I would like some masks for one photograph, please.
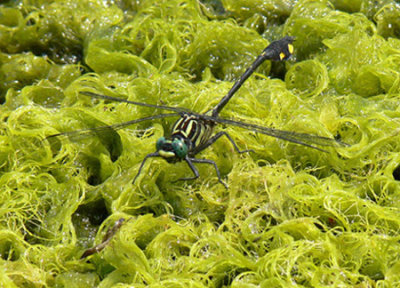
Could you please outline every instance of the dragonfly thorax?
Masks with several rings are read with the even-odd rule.
[[[159,155],[171,163],[179,161],[183,159],[187,156],[188,152],[188,147],[184,140],[185,139],[180,138],[166,139],[165,137],[161,137],[157,140],[156,144],[156,148]]]

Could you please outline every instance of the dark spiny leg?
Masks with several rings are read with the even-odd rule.
[[[228,139],[232,144],[237,152],[241,154],[243,153],[254,152],[254,150],[252,149],[240,150],[234,141],[228,133],[224,131],[221,131],[216,134],[205,143],[204,146],[202,146],[200,151],[198,151],[193,155],[195,155],[208,147],[217,141],[220,137],[225,136],[228,138]]]
[[[228,186],[222,181],[219,170],[215,162],[211,160],[207,159],[199,159],[186,157],[185,159],[191,169],[195,175],[195,177],[185,178],[178,179],[184,181],[189,180],[193,180],[198,178],[199,177],[199,173],[197,169],[193,164],[194,163],[203,163],[215,165],[214,166],[217,174],[218,180],[227,190],[228,188]]]
[[[185,181],[194,180],[198,178],[200,176],[198,171],[196,167],[193,164],[191,160],[195,159],[194,158],[190,158],[187,156],[186,155],[185,160],[195,176],[193,177],[181,178],[177,180],[180,181]]]
[[[203,163],[210,164],[214,165],[218,179],[219,183],[220,182],[227,190],[228,188],[227,184],[222,181],[220,174],[220,172],[215,162],[211,160],[207,159],[202,159],[190,158],[191,161],[195,163]]]
[[[143,167],[147,159],[153,157],[160,157],[159,153],[157,152],[153,153],[151,153],[147,155],[146,155],[141,164],[139,168],[138,172],[135,177],[132,183],[133,184],[134,184],[139,175],[140,174]]]

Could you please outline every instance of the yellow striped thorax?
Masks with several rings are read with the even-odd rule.
[[[198,116],[194,115],[185,114],[180,118],[176,121],[172,129],[171,138],[182,138],[190,141],[190,145],[189,150],[190,151],[197,147],[202,146],[210,137],[213,130],[215,123],[201,119]]]

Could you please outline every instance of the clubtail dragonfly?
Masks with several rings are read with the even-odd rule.
[[[96,127],[87,129],[55,134],[47,137],[66,136],[75,135],[81,133],[87,133],[109,129],[117,130],[140,122],[163,118],[180,116],[172,128],[170,138],[161,137],[156,141],[156,151],[145,156],[132,183],[134,183],[141,173],[145,163],[149,158],[158,157],[164,158],[168,163],[175,163],[181,161],[185,161],[193,172],[193,177],[182,178],[178,180],[193,180],[199,177],[199,172],[193,163],[203,163],[213,165],[215,169],[219,182],[227,188],[227,185],[222,181],[220,173],[216,163],[212,160],[195,158],[196,155],[224,136],[231,142],[235,150],[239,153],[251,152],[253,150],[240,150],[229,134],[224,130],[212,135],[213,130],[217,123],[235,126],[302,145],[325,152],[327,151],[316,146],[338,146],[346,144],[331,138],[323,137],[309,134],[275,129],[244,122],[221,118],[219,116],[220,112],[243,84],[260,65],[266,60],[281,61],[288,59],[293,53],[293,37],[287,36],[279,40],[271,42],[244,73],[234,84],[229,91],[213,109],[204,114],[200,114],[183,108],[160,105],[147,104],[99,94],[87,91],[81,91],[80,93],[90,97],[132,104],[140,106],[155,108],[171,112],[129,121],[113,125]]]

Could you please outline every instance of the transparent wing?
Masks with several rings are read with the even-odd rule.
[[[119,102],[131,104],[139,106],[153,108],[165,110],[172,111],[179,113],[190,113],[191,111],[187,109],[178,107],[174,107],[162,105],[157,105],[144,103],[140,102],[132,101],[116,97],[109,96],[95,93],[87,91],[82,91],[78,93],[94,98],[108,100],[116,102]]]
[[[59,133],[50,135],[45,138],[46,139],[55,137],[59,136],[74,137],[79,137],[81,136],[95,134],[99,132],[111,131],[115,131],[126,127],[135,124],[146,121],[158,119],[162,118],[175,117],[180,115],[180,113],[169,113],[167,114],[162,114],[146,117],[125,122],[112,125],[93,127],[94,128],[83,129]]]
[[[204,119],[215,122],[234,126],[242,128],[270,136],[288,141],[309,147],[316,149],[320,151],[327,152],[327,151],[313,145],[324,146],[334,146],[338,147],[343,146],[349,146],[349,145],[340,141],[336,140],[332,138],[325,137],[304,133],[274,129],[274,128],[265,127],[254,124],[242,122],[226,119],[204,115],[199,115]]]

